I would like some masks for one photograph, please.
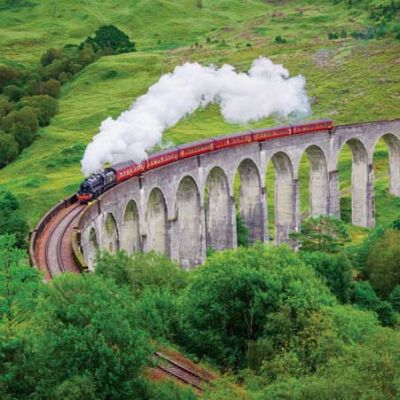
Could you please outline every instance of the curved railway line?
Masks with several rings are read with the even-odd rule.
[[[73,232],[77,225],[80,216],[87,206],[81,204],[73,197],[60,203],[49,212],[40,222],[37,229],[32,232],[30,247],[30,257],[31,263],[43,272],[46,280],[50,280],[60,274],[66,272],[78,273],[81,271],[74,257],[72,241]],[[158,379],[171,379],[178,383],[190,386],[194,389],[197,394],[201,394],[206,386],[209,385],[214,376],[196,367],[188,360],[182,363],[182,358],[177,359],[160,352],[155,352],[153,357],[155,364],[152,375]]]

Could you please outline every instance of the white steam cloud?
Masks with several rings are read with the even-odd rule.
[[[192,113],[200,107],[204,107],[211,103],[219,104],[224,119],[230,123],[245,123],[273,115],[287,117],[292,114],[306,114],[311,110],[305,88],[305,80],[303,76],[289,77],[289,72],[281,65],[276,65],[269,59],[261,57],[253,61],[248,73],[238,73],[232,65],[225,65],[220,68],[212,66],[205,67],[197,63],[186,63],[175,68],[173,72],[162,76],[158,82],[151,86],[146,94],[141,96],[115,120],[110,117],[103,121],[100,127],[100,131],[86,149],[82,163],[82,171],[86,176],[101,168],[106,163],[112,164],[129,160],[140,161],[147,157],[146,151],[161,141],[164,130],[177,124],[180,119]]]

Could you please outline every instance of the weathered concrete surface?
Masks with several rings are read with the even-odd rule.
[[[129,252],[155,250],[181,262],[184,267],[194,266],[204,261],[207,247],[218,249],[236,247],[236,212],[240,213],[249,230],[251,241],[268,240],[266,197],[273,191],[265,186],[265,175],[267,166],[271,160],[276,175],[275,186],[275,239],[279,243],[288,241],[289,233],[298,229],[300,222],[300,201],[298,185],[299,164],[303,154],[307,154],[311,165],[309,186],[311,215],[328,214],[340,217],[339,196],[338,160],[343,147],[347,142],[352,152],[352,220],[355,225],[371,227],[375,222],[373,183],[373,152],[378,140],[382,137],[389,146],[390,182],[390,193],[400,196],[400,119],[336,127],[331,133],[324,131],[302,135],[295,135],[259,143],[254,143],[214,152],[178,162],[146,173],[140,177],[132,179],[103,194],[83,215],[80,225],[82,249],[87,263],[93,269],[94,254],[98,248],[113,251],[121,247]],[[236,173],[240,176],[239,210],[235,208],[233,188]]]

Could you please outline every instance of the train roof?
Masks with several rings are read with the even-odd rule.
[[[250,134],[252,134],[252,131],[250,130],[246,131],[245,131],[237,133],[233,133],[224,135],[219,135],[221,136],[214,137],[214,140],[221,140],[225,139],[234,138]]]
[[[308,121],[302,123],[296,124],[291,125],[294,126],[301,126],[320,123],[325,123],[330,122],[332,123],[333,121],[329,119],[320,119],[322,120]]]
[[[206,138],[208,139],[204,139],[179,145],[177,147],[178,150],[184,149],[192,147],[199,146],[211,143],[216,139],[212,138]]]
[[[277,126],[266,128],[261,128],[252,130],[253,133],[255,133],[267,131],[277,130],[290,128],[292,126],[288,125],[279,125],[281,126]]]
[[[178,148],[177,147],[173,147],[148,155],[148,159],[151,159],[160,156],[172,153],[178,150]]]
[[[130,166],[135,165],[137,165],[137,163],[132,160],[128,161],[122,162],[112,165],[110,168],[115,170],[119,170],[127,168]]]

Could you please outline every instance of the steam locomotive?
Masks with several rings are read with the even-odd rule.
[[[255,130],[242,133],[217,137],[178,146],[149,156],[149,158],[138,164],[132,161],[125,162],[114,165],[105,169],[101,172],[96,173],[85,179],[81,184],[77,193],[77,197],[80,203],[87,203],[93,200],[110,188],[126,180],[150,170],[187,158],[214,151],[243,144],[254,142],[260,142],[280,137],[301,134],[306,134],[323,130],[331,130],[334,123],[330,120],[323,120],[304,124],[292,126],[277,127],[269,129]]]

